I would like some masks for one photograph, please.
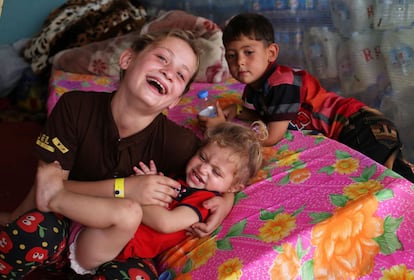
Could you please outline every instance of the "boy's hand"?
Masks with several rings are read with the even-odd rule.
[[[223,197],[217,196],[205,201],[203,204],[204,207],[210,210],[210,216],[207,218],[206,223],[195,223],[186,231],[190,234],[197,237],[203,237],[209,235],[220,226],[226,216],[228,215],[232,208],[234,199],[234,193],[226,193]]]
[[[224,115],[227,121],[231,121],[232,120],[236,117],[237,113],[237,104],[232,104],[223,109],[223,111]]]
[[[226,117],[224,112],[221,108],[218,101],[217,100],[216,105],[217,116],[212,118],[204,116],[197,115],[197,116],[201,130],[204,132],[205,130],[209,128],[214,127],[226,121]]]
[[[135,176],[131,176],[126,179],[126,185],[127,187],[125,192],[127,197],[132,199],[136,201],[142,205],[158,205],[163,207],[167,207],[178,194],[177,190],[179,190],[181,186],[179,182],[173,179],[166,176],[155,175],[151,174],[144,174],[146,175]]]

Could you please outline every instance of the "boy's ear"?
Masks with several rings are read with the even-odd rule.
[[[132,49],[129,48],[127,49],[121,53],[119,60],[119,62],[120,68],[124,70],[128,68],[129,64],[132,59],[133,53]]]
[[[279,48],[278,44],[274,43],[273,43],[269,45],[267,49],[268,53],[268,56],[269,62],[275,62],[278,57],[279,52]]]
[[[229,188],[230,189],[226,192],[233,193],[244,190],[246,186],[244,184],[238,183],[236,184]]]

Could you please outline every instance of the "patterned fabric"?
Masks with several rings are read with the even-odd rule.
[[[320,135],[307,135],[297,131],[289,131],[279,144],[263,149],[267,164],[252,181],[251,185],[237,195],[235,207],[214,235],[209,238],[187,240],[168,251],[159,259],[160,271],[167,270],[178,279],[314,279],[396,279],[414,278],[414,241],[412,231],[414,216],[410,206],[414,203],[413,184],[390,170],[346,146]],[[195,84],[179,105],[168,113],[169,118],[193,128],[196,124],[197,103],[196,92],[201,89],[208,89],[210,94],[224,100],[234,98],[234,94],[241,89],[241,85],[231,83],[216,85]]]
[[[320,135],[307,135],[298,131],[289,131],[279,144],[263,149],[266,164],[243,192],[237,193],[235,206],[223,223],[211,237],[197,239],[189,237],[163,254],[157,261],[159,272],[167,271],[176,279],[367,279],[409,279],[414,277],[414,238],[412,229],[414,224],[414,213],[411,209],[414,202],[414,185],[397,174],[347,146]],[[239,101],[243,86],[231,79],[219,84],[195,83],[177,106],[166,113],[169,118],[192,129],[200,135],[196,115],[200,108],[196,95],[199,90],[207,89],[212,96],[219,99],[222,106]],[[65,78],[53,85],[58,89]],[[52,89],[51,95],[58,94]]]
[[[64,270],[67,264],[66,259],[66,244],[68,229],[68,221],[61,216],[50,213],[45,213],[34,210],[28,212],[17,219],[16,223],[11,223],[0,229],[0,265],[0,278],[12,280],[22,279],[24,275],[26,275],[37,267],[47,266],[52,265],[55,272]]]
[[[134,30],[140,30],[145,21],[146,11],[137,0],[70,0],[50,13],[46,19],[40,32],[33,38],[29,42],[24,51],[24,57],[31,62],[32,70],[36,73],[40,73],[47,69],[49,57],[53,57],[59,51],[70,48],[77,47],[125,34]]]
[[[196,37],[197,44],[200,50],[200,64],[199,71],[195,79],[198,82],[222,82],[228,78],[229,73],[227,64],[224,58],[224,47],[222,41],[222,32],[218,26],[213,22],[205,18],[196,16],[179,10],[174,10],[162,14],[145,24],[142,28],[128,33],[124,35],[93,43],[80,47],[67,49],[60,52],[53,58],[53,68],[67,72],[89,74],[104,76],[118,77],[120,72],[119,63],[119,56],[125,49],[129,47],[138,35],[142,33],[154,32],[162,30],[176,28],[193,31]]]
[[[118,261],[120,260],[105,263],[105,264],[99,267],[97,274],[92,277],[87,279],[99,280],[132,279],[158,280],[158,275],[155,267],[151,259],[131,258],[127,260]],[[76,275],[73,279],[78,280],[80,276]]]
[[[286,66],[278,65],[274,63],[267,72],[261,89],[256,90],[249,86],[245,86],[244,99],[252,104],[261,117],[266,122],[285,120],[290,120],[290,128],[298,130],[317,130],[330,138],[337,139],[342,129],[351,115],[355,113],[362,107],[367,105],[354,98],[345,98],[333,92],[329,92],[322,88],[318,80],[309,73],[303,70],[295,70]]]
[[[47,101],[47,110],[48,116],[56,103],[60,96],[66,92],[76,90],[82,90],[87,92],[91,91],[98,92],[110,92],[114,91],[117,87],[119,83],[117,79],[109,77],[103,76],[99,76],[84,74],[77,74],[66,72],[54,70],[52,73],[50,80],[49,93]]]

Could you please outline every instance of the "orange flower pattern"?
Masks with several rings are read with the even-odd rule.
[[[194,249],[199,243],[203,242],[203,239],[200,239],[190,236],[185,240],[184,240],[175,246],[168,250],[161,256],[160,261],[161,263],[165,263],[166,265],[167,266],[163,269],[170,268],[178,269],[182,267],[183,267],[188,260],[187,252],[188,252]]]
[[[384,269],[383,272],[383,276],[379,279],[382,280],[414,280],[414,271],[411,269],[407,269],[406,265],[402,264],[401,265],[397,265],[392,267],[388,269]]]
[[[263,226],[259,228],[259,235],[258,233],[259,238],[265,242],[276,242],[280,240],[289,235],[289,234],[296,226],[296,221],[295,217],[287,213],[282,213],[275,216],[274,219],[266,221],[266,222]]]
[[[318,224],[312,229],[311,242],[316,248],[313,256],[315,279],[354,279],[370,273],[374,266],[374,258],[379,252],[379,246],[373,239],[379,236],[383,233],[383,221],[374,215],[378,207],[378,202],[375,196],[369,195],[347,203],[346,207],[339,208],[335,210],[332,217]]]
[[[196,269],[207,262],[207,261],[215,255],[216,249],[216,240],[215,236],[210,238],[206,238],[202,239],[204,241],[199,243],[197,247],[192,250],[189,254],[189,256],[193,263],[193,269]]]
[[[193,279],[191,274],[187,273],[188,274],[181,274],[174,278],[176,280],[191,280]]]
[[[291,182],[295,184],[299,184],[304,182],[305,181],[310,178],[311,174],[310,170],[307,168],[299,168],[301,169],[296,169],[291,172],[289,176]]]
[[[350,158],[341,159],[337,159],[337,160],[334,165],[334,167],[335,171],[339,174],[351,174],[355,172],[358,169],[359,165],[359,161],[356,159],[350,157]]]
[[[238,280],[241,278],[242,274],[242,263],[238,257],[235,258],[231,259],[230,259],[221,264],[218,269],[218,275],[219,275],[218,279],[234,280]]]
[[[299,153],[295,152],[297,151],[290,150],[286,150],[281,152],[279,153],[281,154],[276,155],[276,157],[278,160],[278,166],[280,167],[287,166],[291,166],[293,163],[298,161],[299,157]]]
[[[299,274],[301,265],[300,266],[300,261],[295,249],[290,243],[283,243],[282,246],[283,251],[278,255],[274,261],[272,266],[269,272],[270,275],[270,279],[274,280],[283,279],[296,279]]]
[[[344,195],[348,197],[350,199],[356,199],[362,196],[367,195],[373,194],[378,191],[384,188],[384,186],[379,182],[375,180],[369,180],[366,182],[357,182],[349,185],[344,188]]]

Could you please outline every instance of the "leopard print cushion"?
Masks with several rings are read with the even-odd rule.
[[[58,8],[51,12],[46,19],[40,32],[33,38],[29,42],[24,51],[24,57],[30,62],[32,70],[36,73],[39,74],[50,68],[50,64],[49,59],[62,50],[86,45],[90,43],[95,42],[122,35],[135,30],[140,30],[145,23],[146,19],[146,12],[144,7],[136,0],[69,0]]]

